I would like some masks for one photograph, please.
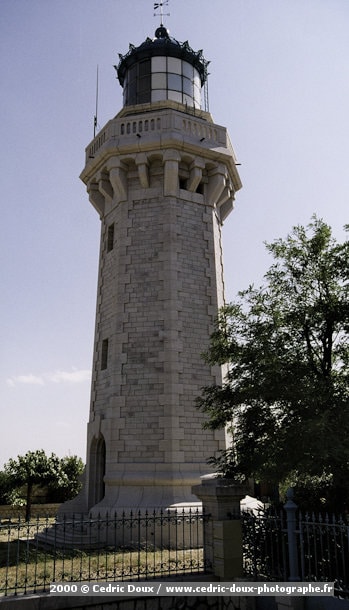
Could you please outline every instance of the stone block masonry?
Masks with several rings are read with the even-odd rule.
[[[205,472],[207,457],[215,453],[219,445],[212,433],[202,431],[203,416],[195,407],[195,400],[203,386],[216,380],[200,355],[206,349],[218,304],[214,234],[213,224],[217,221],[210,207],[175,198],[154,197],[119,204],[107,219],[104,234],[107,234],[107,225],[113,222],[115,244],[112,250],[102,252],[100,287],[100,309],[104,310],[96,334],[101,338],[107,336],[109,340],[110,362],[106,371],[98,375],[92,413],[104,415],[106,397],[112,395],[114,404],[119,406],[118,419],[108,431],[110,454],[107,458],[108,468],[105,479],[118,480],[121,464],[147,464],[174,464],[177,471],[181,463],[186,470],[190,464],[198,464]],[[175,474],[170,466],[166,476],[172,479]],[[223,437],[219,448],[225,447]],[[126,469],[121,467],[122,478]],[[125,236],[125,218],[127,227]]]

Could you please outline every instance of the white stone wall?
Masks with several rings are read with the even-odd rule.
[[[107,226],[114,221],[115,241],[113,250],[107,253],[105,245],[102,252],[96,339],[96,375],[92,405],[93,412],[113,420],[113,460],[119,463],[140,461],[161,462],[195,462],[206,465],[206,458],[217,450],[218,445],[211,432],[202,430],[203,415],[193,405],[203,386],[215,382],[209,366],[201,358],[202,352],[207,349],[218,304],[223,298],[217,292],[215,248],[214,235],[219,235],[216,216],[210,207],[182,199],[160,197],[120,203],[106,219],[103,234],[106,243]],[[107,370],[100,370],[101,343],[104,338],[109,338],[109,356]],[[220,289],[223,280],[219,277]]]

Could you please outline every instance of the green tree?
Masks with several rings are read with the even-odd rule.
[[[84,466],[81,458],[74,456],[68,456],[60,458],[53,453],[48,457],[43,450],[38,450],[34,452],[29,451],[23,456],[18,456],[16,460],[10,459],[4,467],[4,471],[0,473],[0,494],[8,502],[14,498],[19,501],[19,489],[25,486],[26,490],[26,520],[30,519],[31,506],[34,486],[39,486],[47,489],[50,501],[61,502],[68,500],[76,496],[81,487],[80,479],[83,472]]]
[[[50,501],[57,502],[63,502],[74,498],[79,492],[82,486],[81,479],[84,469],[84,465],[81,458],[75,456],[68,456],[64,457],[60,460],[59,475],[55,480],[49,483],[48,488]]]
[[[274,483],[316,477],[323,482],[327,500],[335,509],[343,509],[349,501],[349,446],[347,441],[349,430],[349,299],[348,286],[349,264],[349,242],[339,243],[332,237],[331,228],[321,220],[314,217],[308,227],[296,226],[285,240],[279,239],[266,246],[275,261],[265,275],[265,285],[257,290],[252,286],[239,294],[236,301],[221,310],[206,358],[210,364],[227,365],[227,372],[222,386],[205,387],[197,405],[209,416],[205,427],[216,429],[228,426],[232,436],[231,447],[211,460],[226,476],[249,477]]]
[[[29,451],[23,456],[18,456],[17,460],[11,459],[4,465],[4,471],[13,490],[26,485],[26,521],[29,521],[31,512],[32,494],[34,485],[38,485],[43,486],[53,482],[60,476],[60,459],[53,453],[48,457],[43,450],[38,450],[34,452]]]
[[[7,504],[11,493],[11,484],[8,476],[4,471],[0,471],[0,504]]]

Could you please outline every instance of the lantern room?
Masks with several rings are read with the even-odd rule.
[[[126,106],[170,100],[195,108],[208,110],[206,100],[202,105],[202,89],[207,82],[207,68],[208,62],[204,58],[201,50],[197,52],[193,51],[187,42],[181,43],[169,36],[169,31],[163,25],[156,29],[154,39],[147,38],[138,48],[131,44],[128,53],[120,56],[119,66],[115,66],[120,84],[123,88],[123,104]]]

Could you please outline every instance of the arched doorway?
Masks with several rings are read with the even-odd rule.
[[[92,440],[90,452],[90,465],[89,488],[89,508],[100,502],[104,498],[105,492],[105,486],[104,479],[106,467],[106,444],[103,435],[100,434],[99,437]]]

